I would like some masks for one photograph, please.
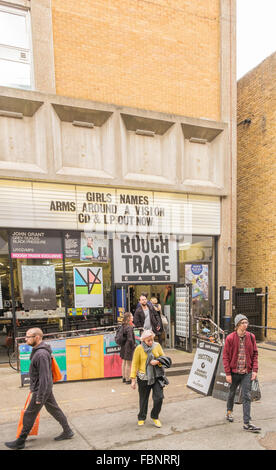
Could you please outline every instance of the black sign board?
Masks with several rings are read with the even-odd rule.
[[[227,401],[230,388],[230,384],[226,381],[226,375],[224,370],[223,361],[223,349],[222,349],[219,361],[214,383],[212,397],[226,401]],[[240,403],[239,394],[239,386],[238,388],[235,397],[235,403]]]
[[[62,251],[62,243],[60,233],[59,231],[37,230],[27,230],[15,230],[10,232],[10,242],[11,256],[12,258],[43,259],[62,259],[63,256]]]

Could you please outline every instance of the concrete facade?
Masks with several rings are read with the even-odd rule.
[[[218,285],[235,286],[236,202],[236,141],[235,124],[236,120],[235,49],[235,0],[205,0],[173,2],[160,0],[152,2],[128,0],[108,3],[104,11],[101,2],[45,0],[18,0],[12,3],[31,10],[33,48],[34,92],[0,87],[0,110],[4,111],[1,116],[0,178],[74,184],[78,183],[140,189],[147,189],[221,197],[221,235],[218,242]],[[231,313],[231,302],[227,302],[227,315]],[[16,117],[9,113],[19,113]]]
[[[275,72],[276,68],[276,54],[274,53],[266,59],[258,66],[241,78],[238,83],[238,164],[237,183],[238,187],[237,248],[237,287],[261,287],[264,293],[266,285],[268,288],[268,327],[276,328],[276,217],[275,203],[276,199],[276,165],[275,156],[276,144],[275,140],[276,98]],[[275,330],[268,330],[267,339],[276,340]]]

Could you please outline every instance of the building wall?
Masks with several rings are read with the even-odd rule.
[[[90,0],[52,0],[52,11],[56,88],[57,95],[79,98],[169,113],[220,120],[220,21],[220,0],[152,0],[118,0],[114,1]]]
[[[236,104],[235,53],[235,0],[105,0],[81,0],[77,2],[70,0],[11,0],[11,4],[30,9],[33,41],[34,91],[0,87],[0,110],[21,114],[21,119],[8,116],[0,116],[0,178],[72,184],[83,184],[186,194],[221,198],[221,234],[218,244],[218,285],[224,285],[230,289],[235,284],[236,202]],[[93,130],[74,126],[72,121],[87,121],[95,123]],[[135,134],[136,128],[154,131],[154,138]],[[190,142],[191,137],[207,139],[205,144]],[[227,314],[231,314],[231,303],[227,302]]]
[[[276,108],[275,104],[276,96],[276,53],[274,53],[241,79],[238,83],[238,161],[237,184],[238,195],[237,202],[237,287],[263,287],[268,286],[269,291],[268,306],[268,326],[276,328],[276,211],[275,207],[276,195],[276,161],[275,157],[276,147],[275,129],[276,115]],[[270,330],[267,337],[276,339],[276,333]],[[247,118],[252,119],[250,124],[242,123]]]

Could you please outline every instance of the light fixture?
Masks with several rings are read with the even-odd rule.
[[[136,133],[137,135],[141,135],[146,136],[153,137],[155,136],[155,132],[153,131],[140,129],[136,129]]]
[[[192,137],[188,140],[193,143],[206,144],[208,141],[209,140],[202,138]]]
[[[22,119],[23,119],[23,113],[19,112],[15,112],[4,110],[0,110],[0,116],[13,118]]]
[[[74,120],[72,123],[74,126],[81,127],[90,128],[94,128],[94,123],[91,122],[79,121]]]

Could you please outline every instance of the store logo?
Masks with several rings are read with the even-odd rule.
[[[80,295],[95,294],[102,294],[102,284],[101,280],[98,276],[100,271],[100,267],[95,273],[92,268],[86,268],[86,274],[84,275],[82,269],[82,274],[78,268],[75,268],[75,280],[76,294]]]

